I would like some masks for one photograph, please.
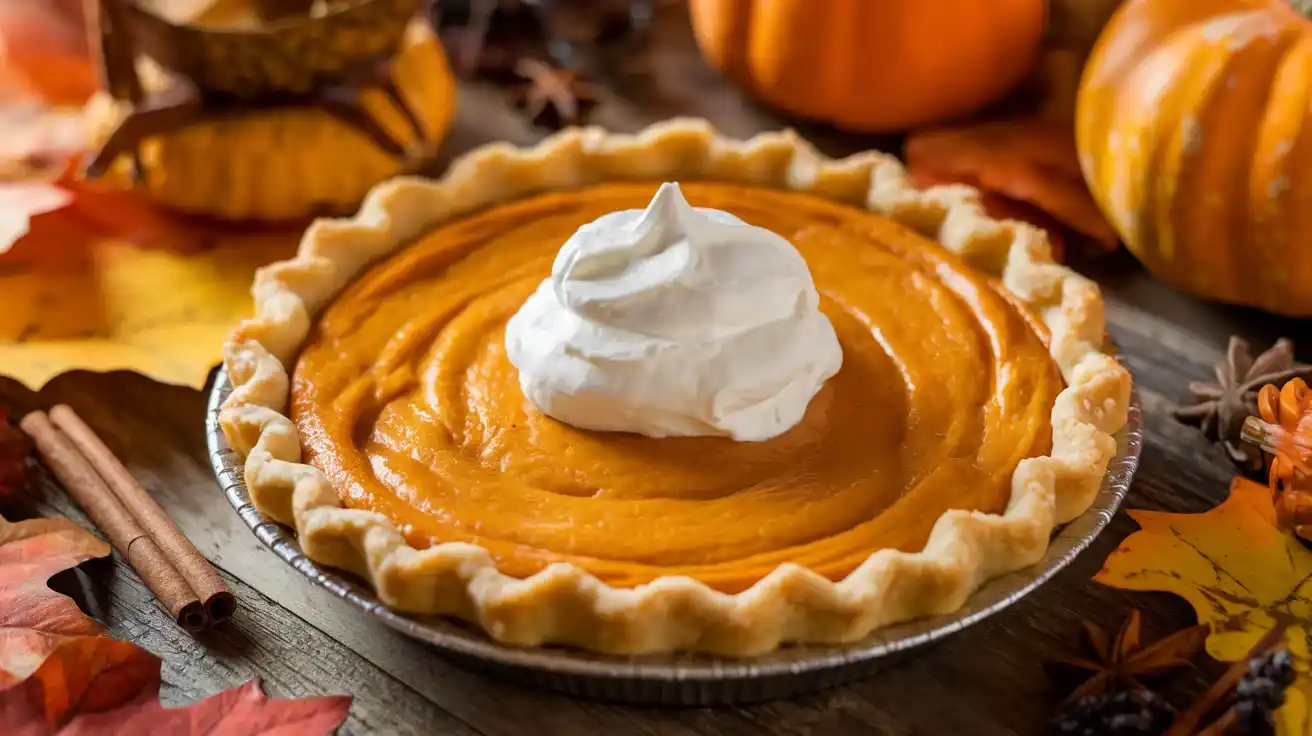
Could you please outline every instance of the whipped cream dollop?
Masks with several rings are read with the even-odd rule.
[[[842,364],[842,352],[831,323],[818,309],[819,297],[804,259],[792,244],[774,232],[750,225],[725,211],[691,207],[676,184],[664,183],[646,209],[611,212],[579,228],[558,253],[551,274],[508,322],[505,343],[510,362],[518,369],[522,392],[543,414],[584,429],[633,432],[653,437],[722,435],[741,441],[762,441],[782,434],[801,420],[811,399]]]

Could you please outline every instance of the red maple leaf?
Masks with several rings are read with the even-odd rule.
[[[46,583],[53,574],[110,551],[107,545],[68,519],[36,519],[12,523],[0,517],[0,734],[18,736],[45,734],[58,730],[62,734],[216,734],[281,736],[331,734],[347,716],[351,697],[323,697],[298,700],[269,700],[254,680],[185,708],[167,709],[158,702],[161,660],[134,644],[99,635],[103,627],[82,613],[73,600],[50,589]]]
[[[53,635],[72,636],[99,634],[102,630],[99,624],[81,612],[73,600],[50,589],[46,581],[54,574],[92,558],[108,555],[111,547],[68,519],[36,519],[12,523],[0,517],[0,629],[28,629]],[[8,665],[9,648],[0,647],[0,670],[13,672]]]
[[[224,691],[185,708],[167,709],[155,699],[143,700],[109,712],[79,716],[60,732],[62,736],[134,736],[145,733],[167,736],[211,735],[252,736],[314,736],[332,734],[348,715],[351,696],[316,697],[296,700],[271,700],[263,693],[257,680],[251,680],[241,686]]]
[[[55,646],[46,653],[38,668],[25,678],[0,689],[0,734],[44,729],[53,730],[80,714],[92,714],[120,708],[123,704],[152,698],[157,694],[160,682],[160,659],[131,643],[102,636],[80,636],[70,637],[44,634]],[[22,630],[6,629],[0,631],[11,635]],[[0,643],[7,647],[11,643],[0,639]]]
[[[61,736],[84,734],[88,736],[134,736],[145,733],[161,735],[308,736],[333,733],[349,714],[350,696],[332,696],[290,700],[269,700],[255,679],[183,708],[165,708],[158,700],[161,660],[131,643],[100,636],[66,637],[28,678],[0,690],[0,734],[45,734],[57,730]]]

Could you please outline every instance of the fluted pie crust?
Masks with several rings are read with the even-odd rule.
[[[1130,374],[1104,351],[1105,308],[1097,285],[1053,261],[1044,232],[1023,223],[994,220],[985,215],[975,190],[961,185],[914,189],[897,159],[876,152],[829,160],[790,131],[762,134],[744,142],[722,138],[703,120],[670,120],[631,136],[590,128],[566,130],[527,150],[504,144],[487,145],[460,158],[439,181],[402,177],[375,187],[353,219],[318,221],[306,232],[296,258],[261,269],[253,287],[257,316],[243,323],[224,346],[225,364],[234,389],[218,416],[229,443],[245,460],[245,477],[254,505],[270,518],[295,529],[305,554],[320,563],[351,571],[370,582],[385,605],[405,612],[452,615],[479,625],[497,640],[522,645],[567,644],[610,653],[701,651],[736,656],[759,654],[790,642],[829,643],[852,641],[883,625],[958,609],[984,580],[1039,562],[1055,526],[1084,513],[1099,490],[1127,416]],[[1050,333],[1049,350],[1067,385],[1053,403],[1051,454],[1020,461],[1012,477],[1010,501],[1001,515],[955,510],[942,514],[921,551],[879,550],[838,583],[795,564],[782,565],[740,594],[723,593],[689,577],[666,577],[632,588],[612,587],[572,564],[558,562],[525,579],[504,575],[483,547],[458,541],[412,548],[390,520],[376,512],[346,508],[320,470],[304,463],[296,426],[288,417],[289,373],[318,313],[366,267],[438,226],[475,211],[538,193],[620,181],[680,181],[703,180],[786,189],[864,207],[941,243],[974,267],[995,277],[1040,317]]]

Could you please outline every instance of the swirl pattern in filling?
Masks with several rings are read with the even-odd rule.
[[[577,228],[610,211],[645,207],[658,187],[652,184],[613,184],[508,203],[438,229],[370,270],[323,312],[296,364],[291,405],[307,461],[321,469],[349,507],[377,511],[393,521],[413,546],[464,540],[487,548],[503,573],[526,577],[554,562],[571,562],[615,586],[633,586],[667,575],[688,575],[726,592],[742,591],[785,561],[801,564],[837,581],[880,548],[919,550],[942,512],[954,508],[1000,513],[1009,499],[1012,473],[1021,459],[1047,453],[1051,443],[1050,409],[1063,384],[1035,319],[998,285],[931,242],[877,215],[796,193],[710,183],[681,185],[691,204],[723,210],[792,241],[806,260],[843,350],[843,367],[813,398],[800,424],[766,442],[741,442],[719,437],[656,438],[577,429],[543,415],[525,399],[504,348],[505,324],[549,272],[557,251]]]

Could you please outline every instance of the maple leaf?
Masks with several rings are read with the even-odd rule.
[[[0,682],[0,732],[9,733],[32,730],[34,724],[53,730],[79,715],[115,711],[124,705],[154,697],[160,685],[160,659],[131,643],[102,636],[82,636],[68,637],[45,635],[55,642],[34,671],[6,687]],[[0,644],[8,646],[13,642],[0,637]],[[137,733],[155,732],[140,729]],[[0,633],[19,631],[11,629]]]
[[[244,736],[314,736],[332,734],[348,715],[352,698],[348,696],[315,697],[297,700],[272,700],[265,696],[255,679],[240,686],[217,694],[185,708],[167,709],[154,699],[132,704],[113,711],[77,717],[61,732],[61,736],[135,736],[142,733],[163,734],[240,734]]]
[[[151,682],[150,667],[154,667],[158,681],[158,659],[132,645],[100,636],[101,626],[81,612],[73,600],[50,589],[46,582],[55,573],[109,553],[109,546],[67,519],[34,519],[11,524],[0,516],[0,725],[13,718],[26,722],[34,719],[52,729],[72,710],[115,707],[138,693]],[[18,733],[24,728],[0,728],[1,733]]]
[[[36,670],[21,680],[7,685],[0,680],[0,733],[44,733],[57,729],[61,735],[211,734],[225,733],[255,736],[262,734],[294,734],[304,736],[332,733],[348,716],[350,696],[319,697],[296,700],[269,700],[254,680],[183,708],[164,708],[159,701],[161,659],[129,642],[98,636],[61,637]],[[8,647],[13,643],[0,633],[0,646]]]
[[[110,554],[110,546],[68,519],[35,519],[12,523],[0,516],[0,628],[26,629],[53,635],[88,635],[101,633],[101,626],[82,613],[73,600],[50,589],[46,583],[51,576],[86,560]],[[9,671],[5,658],[11,653],[7,647],[0,647],[0,670]]]
[[[268,700],[254,680],[185,708],[167,709],[158,704],[161,662],[157,657],[129,642],[101,636],[102,627],[82,613],[71,599],[55,592],[45,584],[51,575],[88,559],[109,554],[109,546],[67,519],[36,519],[12,523],[0,517],[0,734],[44,734],[58,728],[61,734],[110,734],[173,733],[294,734],[331,734],[347,715],[351,697],[325,697],[300,700]]]
[[[928,172],[938,178],[971,185],[979,189],[1033,205],[1053,218],[1110,250],[1117,248],[1118,236],[1096,205],[1084,182],[1077,155],[1073,133],[1069,125],[1039,120],[990,121],[970,126],[916,131],[908,137],[904,148],[908,169],[914,178],[920,172]]]
[[[250,288],[257,267],[292,255],[299,235],[291,230],[258,231],[240,235],[184,228],[150,245],[97,234],[104,229],[75,218],[46,216],[0,260],[0,293],[4,294],[5,308],[0,311],[0,369],[36,391],[54,376],[75,368],[95,371],[134,370],[160,381],[200,388],[221,356],[222,341],[235,325],[250,313]],[[111,217],[117,205],[130,209],[130,195],[104,194],[96,202],[98,216]],[[74,207],[87,207],[87,198],[80,192]],[[147,232],[161,232],[148,224]]]
[[[1236,661],[1245,657],[1253,645],[1277,623],[1287,624],[1284,641],[1293,656],[1297,677],[1278,716],[1282,735],[1312,735],[1309,705],[1312,700],[1312,653],[1308,652],[1312,635],[1312,553],[1293,536],[1278,529],[1270,488],[1242,478],[1234,479],[1227,501],[1204,514],[1128,511],[1142,529],[1129,537],[1110,555],[1094,580],[1107,585],[1124,589],[1166,591],[1181,596],[1193,606],[1201,623],[1211,626],[1206,645],[1209,655],[1221,661]]]

